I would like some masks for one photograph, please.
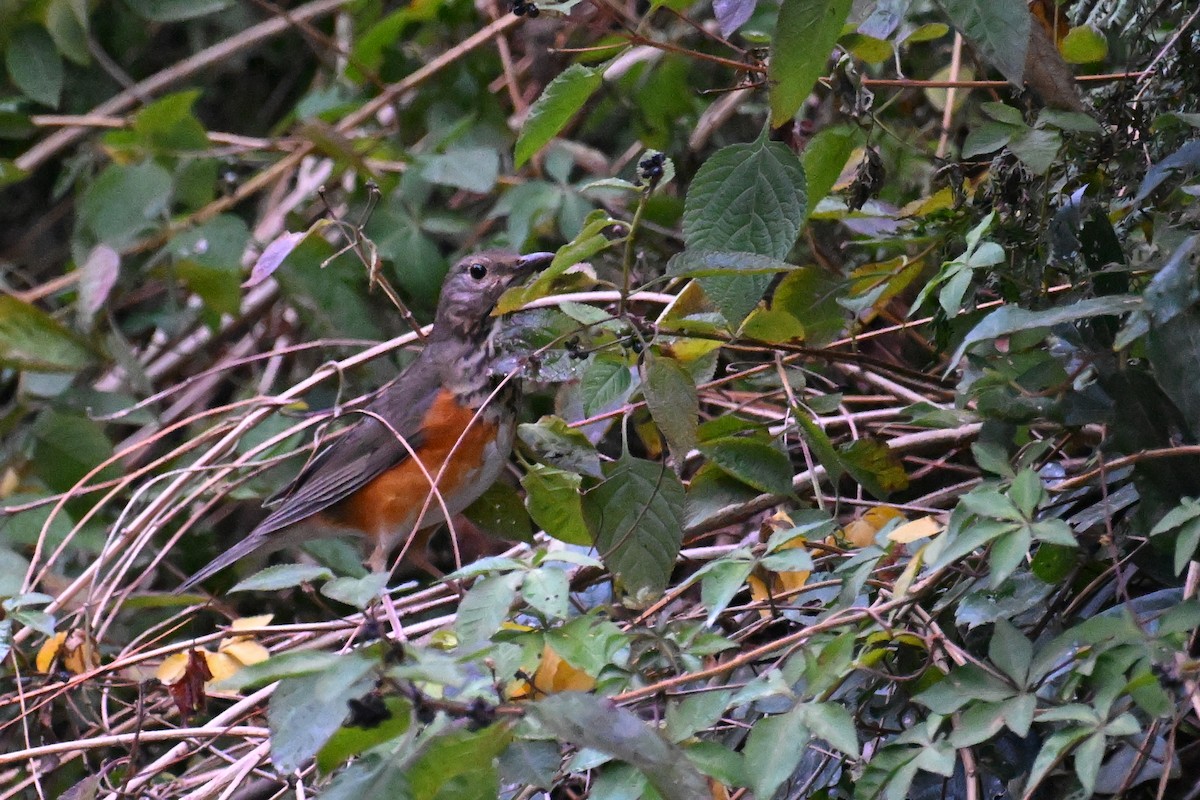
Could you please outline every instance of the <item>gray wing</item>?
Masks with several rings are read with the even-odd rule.
[[[365,407],[360,419],[330,445],[321,450],[296,478],[279,506],[252,531],[251,536],[271,533],[308,518],[339,503],[383,473],[409,457],[409,447],[415,449],[420,446],[424,419],[440,387],[437,365],[419,358],[393,382],[380,391],[379,395]],[[400,384],[429,387],[417,397],[397,394],[395,387]],[[407,442],[408,447],[397,438],[397,434]]]
[[[245,537],[196,573],[177,589],[176,593],[185,591],[270,542],[272,534],[327,509],[345,499],[387,470],[409,457],[409,449],[396,437],[399,433],[413,450],[420,446],[422,423],[441,386],[439,365],[424,358],[424,354],[365,407],[360,419],[330,445],[321,450],[292,483],[280,505]],[[394,388],[401,383],[410,387],[422,387],[414,393],[398,393]]]

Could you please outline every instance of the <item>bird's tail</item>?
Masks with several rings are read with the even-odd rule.
[[[224,552],[193,575],[173,592],[179,594],[187,591],[244,557],[265,546],[269,539],[267,532],[256,531]]]

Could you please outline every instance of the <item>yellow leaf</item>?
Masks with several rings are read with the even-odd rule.
[[[184,677],[189,661],[189,655],[185,652],[171,655],[164,659],[156,672],[156,677],[162,684],[169,685],[176,683]]]
[[[85,674],[99,666],[99,657],[95,643],[89,633],[79,629],[74,629],[67,632],[60,632],[46,642],[39,651],[35,663],[37,670],[44,673],[49,672],[56,660],[64,670],[75,675]]]
[[[875,535],[893,519],[905,519],[904,515],[895,508],[888,506],[876,506],[869,509],[858,519],[852,521],[843,528],[842,534],[844,539],[855,547],[867,547],[874,543]]]
[[[236,660],[242,667],[262,662],[268,659],[270,655],[269,651],[259,643],[246,638],[241,640],[231,641],[227,644],[223,643],[219,649],[220,653]]]
[[[45,673],[49,672],[62,644],[65,640],[67,634],[65,631],[57,633],[52,637],[46,641],[40,649],[36,658],[36,668],[38,672]]]
[[[61,659],[65,669],[72,674],[79,675],[89,672],[99,666],[100,661],[98,652],[95,642],[90,633],[80,629],[75,629],[69,632],[64,643]]]
[[[236,674],[244,666],[238,660],[223,652],[214,653],[207,651],[201,651],[211,674],[211,679],[205,683],[206,687],[213,683],[229,678]]]
[[[920,539],[932,537],[940,533],[943,527],[933,516],[927,516],[902,524],[890,532],[887,537],[890,542],[909,543]]]
[[[230,625],[230,629],[234,631],[252,629],[264,628],[268,626],[273,619],[273,614],[264,614],[250,617],[240,618],[234,619]]]
[[[589,691],[595,687],[595,679],[567,662],[547,644],[543,651],[542,660],[533,678],[534,687],[540,694],[547,695],[567,691]]]

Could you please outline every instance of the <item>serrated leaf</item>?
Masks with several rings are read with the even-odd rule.
[[[342,577],[331,580],[323,584],[321,588],[321,594],[334,600],[360,609],[364,609],[373,602],[380,598],[386,588],[390,575],[387,571],[369,574],[360,578]]]
[[[569,580],[565,570],[543,566],[526,574],[521,587],[521,596],[529,605],[550,619],[561,620],[566,619],[570,613],[569,594]]]
[[[593,542],[583,516],[582,498],[579,492],[582,480],[578,474],[542,465],[530,465],[520,481],[526,492],[526,507],[533,521],[550,536],[560,541],[582,546],[590,546]]]
[[[669,742],[630,711],[616,707],[604,699],[579,692],[564,692],[530,704],[529,711],[546,729],[567,742],[594,749],[637,767],[657,790],[664,800],[692,800],[710,796],[707,783],[680,749]]]
[[[342,656],[328,664],[326,668],[313,674],[283,679],[272,695],[268,709],[267,719],[271,734],[271,759],[275,767],[285,772],[296,771],[316,754],[340,726],[347,713],[348,701],[365,693],[375,683],[372,674],[377,661],[361,652]]]
[[[587,367],[581,379],[580,391],[584,401],[584,414],[590,417],[615,405],[625,401],[632,389],[632,379],[629,366],[621,359],[598,354]]]
[[[30,98],[44,105],[56,108],[59,104],[64,80],[64,72],[62,59],[49,33],[40,25],[24,24],[13,31],[8,41],[5,55],[8,74],[18,89]]]
[[[320,580],[328,580],[334,577],[332,571],[322,566],[299,564],[282,564],[268,567],[239,582],[229,590],[229,593],[248,591],[276,591]]]
[[[656,354],[652,348],[646,355],[643,366],[644,371],[643,390],[648,407],[656,425],[666,438],[677,465],[681,465],[687,454],[696,447],[699,409],[696,387],[691,375],[674,359]]]
[[[455,631],[458,635],[464,652],[469,652],[483,644],[498,630],[506,618],[516,598],[518,588],[524,576],[519,573],[508,573],[482,578],[476,582],[461,600],[455,622]]]
[[[93,362],[93,354],[86,342],[78,337],[49,314],[10,295],[0,295],[0,365],[22,370],[69,373],[76,372]]]
[[[601,85],[603,77],[602,69],[573,64],[552,80],[531,107],[522,127],[515,149],[515,165],[518,169],[554,137],[558,134]]]
[[[688,249],[672,257],[668,263],[667,272],[668,276],[691,277],[706,277],[724,275],[744,275],[755,274],[772,275],[782,272],[788,272],[795,269],[794,265],[777,259],[745,252],[719,251]]]
[[[771,123],[773,127],[779,127],[790,121],[811,92],[817,80],[825,71],[830,54],[840,34],[850,11],[851,0],[783,0],[773,36],[768,72],[770,91]]]
[[[659,594],[667,585],[681,546],[683,531],[682,515],[684,489],[678,478],[661,464],[636,458],[625,453],[618,461],[605,465],[606,480],[584,496],[583,506],[585,518],[592,533],[596,548],[605,564],[633,597]]]
[[[578,429],[571,427],[558,416],[548,415],[541,418],[535,423],[524,423],[518,426],[518,438],[531,449],[539,460],[560,469],[594,477],[602,477],[599,455],[584,433]]]
[[[699,449],[713,463],[725,472],[761,492],[776,495],[787,495],[791,493],[793,472],[791,463],[787,456],[769,444],[744,437],[727,437],[704,443]]]
[[[1018,86],[1022,84],[1030,35],[1031,17],[1024,0],[943,0],[943,5],[952,24],[977,45],[985,58],[999,69],[1006,79]]]
[[[807,195],[803,167],[793,152],[781,143],[771,142],[764,136],[750,143],[727,146],[711,156],[698,171],[686,196],[683,224],[687,248],[696,250],[747,252],[783,261],[790,252],[805,220]],[[772,279],[769,275],[715,276],[699,279],[706,294],[716,302],[730,325],[738,326],[761,298]]]

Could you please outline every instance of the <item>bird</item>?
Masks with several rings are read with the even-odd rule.
[[[516,426],[517,381],[493,375],[494,341],[500,320],[492,315],[502,293],[551,263],[555,254],[540,252],[524,255],[488,250],[465,257],[451,268],[443,284],[431,331],[419,356],[357,413],[360,418],[320,450],[281,493],[281,502],[245,537],[186,580],[176,591],[185,592],[251,553],[343,533],[364,537],[372,548],[367,564],[373,573],[385,571],[390,553],[415,534],[423,536],[479,498],[501,474],[512,448]],[[437,574],[420,543],[407,554],[410,562]]]

